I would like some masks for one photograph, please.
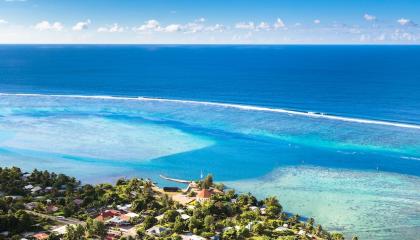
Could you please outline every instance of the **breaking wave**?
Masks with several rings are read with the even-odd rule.
[[[141,97],[121,97],[117,96],[95,95],[71,95],[49,94],[28,94],[22,93],[18,94],[4,93],[0,93],[0,96],[17,96],[40,97],[53,97],[72,98],[95,99],[99,99],[139,101],[149,101],[160,102],[175,103],[196,105],[200,105],[220,107],[231,108],[248,111],[256,111],[278,113],[316,118],[326,119],[339,121],[378,125],[397,127],[399,128],[420,129],[420,125],[388,121],[367,119],[361,118],[347,117],[314,112],[307,112],[277,108],[264,107],[258,106],[237,104],[214,102],[205,101],[185,100],[161,98]]]

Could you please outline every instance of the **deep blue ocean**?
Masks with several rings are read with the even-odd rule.
[[[241,192],[251,192],[260,197],[276,195],[287,211],[314,218],[326,228],[343,232],[349,237],[357,235],[362,239],[383,240],[400,239],[417,240],[420,232],[420,46],[245,46],[107,45],[0,45],[0,166],[18,166],[26,170],[37,168],[66,173],[88,183],[111,182],[121,177],[149,177],[161,185],[172,184],[159,178],[160,174],[187,179],[198,179],[201,173],[214,175],[215,179]]]
[[[420,46],[169,46],[102,46],[80,45],[75,46],[61,45],[20,46],[2,45],[0,49],[0,88],[2,92],[22,92],[127,96],[141,96],[235,103],[329,113],[339,115],[407,122],[420,123]]]

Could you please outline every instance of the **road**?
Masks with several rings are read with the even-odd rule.
[[[35,212],[36,211],[25,210],[27,213],[35,215],[55,221],[65,225],[72,224],[79,224],[84,225],[85,223],[85,222],[72,218],[67,218],[54,216],[41,213]]]

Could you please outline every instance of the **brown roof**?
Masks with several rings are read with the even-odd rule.
[[[121,214],[121,212],[117,210],[107,210],[103,212],[95,218],[98,221],[105,221],[105,219],[114,217],[115,216],[120,216]]]
[[[44,233],[36,233],[38,234],[34,234],[33,237],[39,240],[43,240],[48,238],[49,236],[48,234]]]
[[[211,197],[213,193],[210,190],[206,189],[202,189],[202,190],[198,192],[197,197],[200,198],[209,198]]]

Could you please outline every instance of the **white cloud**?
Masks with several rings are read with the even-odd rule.
[[[211,32],[223,32],[227,29],[226,28],[224,25],[220,24],[216,24],[212,26],[206,27],[206,31]]]
[[[5,19],[0,19],[0,24],[8,24],[8,21],[4,20]]]
[[[254,30],[255,28],[255,24],[252,22],[247,22],[249,23],[243,22],[239,22],[241,23],[237,23],[235,26],[235,28],[245,30]]]
[[[26,0],[3,0],[6,2],[26,2]]]
[[[366,21],[375,21],[376,20],[376,16],[371,15],[366,13],[367,14],[363,14],[365,15],[363,16]]]
[[[258,30],[265,30],[267,31],[271,29],[270,25],[269,24],[265,22],[261,22],[256,28]]]
[[[165,32],[171,33],[176,32],[180,32],[182,30],[182,26],[178,24],[171,24],[167,26],[162,30]]]
[[[316,19],[312,22],[314,22],[314,24],[320,24],[322,22],[318,19]]]
[[[261,22],[258,24],[257,25],[253,22],[240,22],[235,25],[236,30],[237,29],[248,30],[260,31],[261,30],[269,31],[273,29],[272,28],[276,29],[285,28],[285,25],[283,21],[282,21],[279,17],[273,25],[271,25],[265,22]],[[299,23],[296,25],[298,26],[301,24]]]
[[[35,29],[36,29],[40,31],[50,30],[55,31],[59,31],[63,30],[64,26],[63,27],[62,23],[58,22],[51,23],[47,21],[44,21],[40,22],[35,25]]]
[[[397,28],[391,36],[392,39],[396,41],[414,41],[419,40],[414,35],[403,30],[398,29]]]
[[[138,27],[133,28],[134,31],[139,32],[145,32],[156,31],[160,31],[161,29],[160,23],[156,20],[153,19],[146,21],[144,24]]]
[[[114,24],[104,27],[101,27],[97,29],[97,32],[107,33],[111,33],[122,32],[124,31],[124,28],[119,25],[118,23],[114,23]]]
[[[88,29],[89,26],[91,22],[89,18],[88,20],[83,22],[83,21],[76,23],[76,25],[74,25],[72,29],[75,31],[80,31]]]
[[[194,22],[190,23],[188,23],[183,27],[186,33],[195,33],[204,31],[205,29],[204,25],[200,23]]]
[[[285,28],[285,25],[283,21],[279,18],[278,18],[274,24],[274,28],[278,29],[281,28]]]
[[[417,26],[417,24],[412,21],[408,19],[402,18],[401,18],[396,21],[402,26]]]

